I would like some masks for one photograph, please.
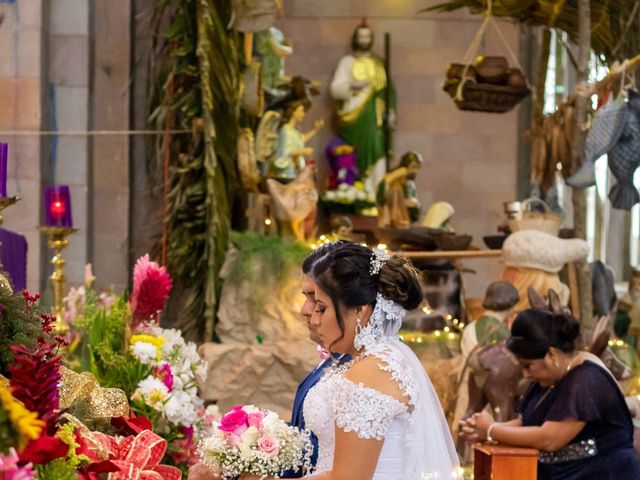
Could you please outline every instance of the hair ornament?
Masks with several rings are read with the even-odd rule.
[[[390,257],[387,251],[383,249],[373,249],[372,255],[370,259],[370,275],[378,275],[382,267]]]

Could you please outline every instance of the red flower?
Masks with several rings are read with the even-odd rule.
[[[28,443],[26,447],[20,455],[20,460],[25,463],[30,462],[34,464],[44,464],[56,459],[66,456],[70,447],[59,438],[54,436],[44,435],[43,433],[39,438]]]
[[[154,318],[163,308],[172,287],[172,280],[164,267],[161,267],[155,262],[150,261],[148,253],[138,259],[134,269],[133,291],[130,300],[130,304],[133,315],[133,327],[139,322]]]
[[[13,396],[22,402],[28,410],[38,413],[39,417],[47,423],[48,433],[52,434],[59,415],[59,390],[61,357],[55,354],[59,345],[51,343],[39,338],[37,348],[30,349],[20,345],[14,345],[9,348],[13,351],[16,364],[8,367],[10,374],[10,386]]]
[[[111,419],[111,424],[119,430],[122,435],[136,435],[145,430],[152,430],[152,422],[144,416],[136,417],[132,411],[131,415],[128,419],[123,417],[115,417]]]
[[[182,476],[178,468],[160,464],[161,460],[164,456],[167,446],[166,440],[149,430],[144,430],[135,436],[123,437],[111,437],[95,431],[92,436],[109,452],[109,460],[92,465],[88,470],[100,469],[105,472],[104,468],[116,467],[109,476],[109,480],[128,480],[135,478],[153,480],[180,480]]]

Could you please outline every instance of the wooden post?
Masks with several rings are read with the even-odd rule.
[[[579,17],[578,58],[578,68],[575,83],[580,84],[586,82],[588,78],[588,64],[590,53],[591,33],[590,0],[578,0]],[[594,329],[593,321],[591,290],[591,275],[589,267],[586,261],[576,262],[580,306],[579,317],[582,325],[588,332]],[[572,170],[576,171],[580,166],[583,160],[586,133],[585,129],[587,117],[587,103],[591,98],[577,97],[576,104],[576,125],[572,148],[573,155],[572,164]],[[574,237],[586,239],[586,190],[573,188],[572,193],[572,199],[574,214]]]
[[[537,466],[538,450],[530,448],[511,447],[503,445],[477,444],[474,447],[474,480],[536,480],[537,476]]]

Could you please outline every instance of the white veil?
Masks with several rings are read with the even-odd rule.
[[[402,480],[462,479],[462,472],[449,428],[436,392],[423,366],[413,351],[399,339],[398,335],[406,310],[397,303],[386,299],[378,292],[374,310],[369,321],[354,343],[360,342],[365,351],[371,348],[376,350],[383,344],[385,348],[394,351],[409,371],[405,373],[415,381],[415,397],[412,403],[414,410],[411,415],[409,430],[407,434],[407,459],[402,476]]]
[[[408,453],[407,457],[409,461],[405,466],[405,471],[402,478],[419,480],[436,479],[462,479],[459,461],[450,430],[435,390],[421,363],[413,351],[397,337],[390,343],[390,347],[398,350],[415,377],[417,386],[417,396],[415,410],[412,415],[411,424],[407,438]]]

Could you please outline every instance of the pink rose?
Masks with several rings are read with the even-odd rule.
[[[262,420],[264,416],[264,413],[260,412],[254,412],[256,413],[252,413],[248,414],[248,424],[249,426],[253,426],[259,429],[263,428],[262,427]]]
[[[218,427],[221,430],[225,432],[232,432],[237,435],[241,435],[248,427],[248,415],[244,410],[240,409],[234,409],[223,416]]]
[[[224,432],[224,437],[228,445],[233,448],[234,447],[238,447],[241,445],[242,441],[240,436],[235,434],[232,432]]]
[[[262,437],[258,443],[259,450],[270,458],[276,456],[279,452],[279,448],[275,440],[269,437]]]

